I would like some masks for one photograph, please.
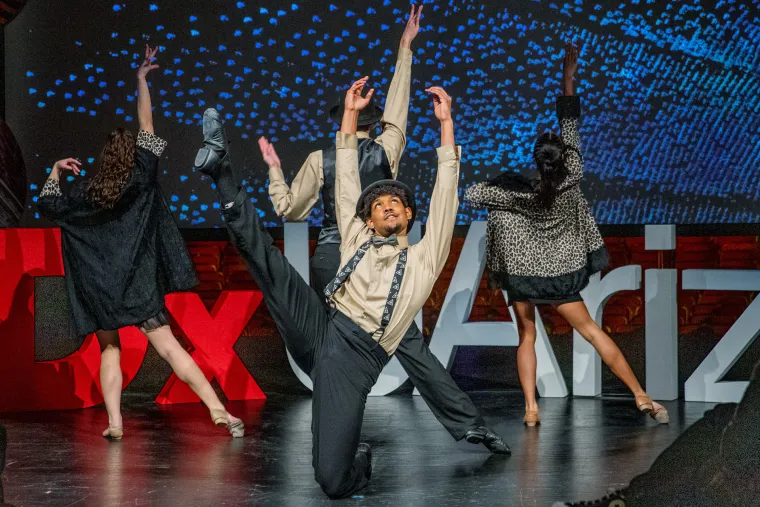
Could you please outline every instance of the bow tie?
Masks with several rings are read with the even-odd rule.
[[[375,247],[379,248],[384,245],[395,246],[399,245],[398,244],[397,234],[393,234],[386,238],[376,235],[372,236],[372,243]]]

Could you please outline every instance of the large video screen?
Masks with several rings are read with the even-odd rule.
[[[586,164],[583,188],[600,224],[680,223],[747,223],[760,221],[760,19],[760,2],[624,0],[614,2],[449,0],[425,3],[421,32],[413,44],[414,58],[407,146],[398,177],[416,188],[421,216],[425,217],[434,180],[439,132],[424,88],[442,84],[455,100],[456,138],[463,148],[460,189],[507,171],[532,172],[532,144],[539,133],[558,129],[553,102],[561,90],[561,57],[565,39],[583,43],[577,87],[583,102],[582,148]],[[136,129],[135,65],[141,60],[145,44],[160,45],[159,70],[150,74],[156,133],[170,141],[161,166],[160,181],[180,227],[217,227],[221,222],[215,193],[191,165],[202,138],[200,119],[205,108],[216,107],[225,116],[235,170],[269,226],[280,224],[267,195],[268,174],[255,142],[260,135],[275,141],[289,183],[310,153],[333,144],[335,127],[327,113],[354,79],[368,74],[382,104],[393,72],[398,45],[410,4],[404,1],[376,0],[353,2],[289,0],[185,2],[161,0],[133,0],[112,2],[33,0],[5,30],[7,120],[22,147],[28,172],[29,199],[23,223],[42,226],[34,200],[54,160],[72,155],[84,161],[87,175],[92,174],[106,134],[117,125]],[[485,218],[485,212],[461,205],[458,223]],[[322,223],[320,202],[308,219],[315,225]]]

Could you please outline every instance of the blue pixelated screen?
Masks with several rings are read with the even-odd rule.
[[[582,148],[586,164],[583,188],[600,224],[678,223],[748,223],[760,221],[760,71],[760,1],[699,1],[623,0],[614,2],[521,0],[514,1],[426,1],[421,32],[415,41],[408,142],[398,177],[416,188],[421,214],[424,218],[435,177],[438,127],[423,88],[442,84],[455,99],[456,140],[463,146],[460,189],[508,170],[530,173],[533,141],[541,132],[558,129],[553,100],[560,92],[562,42],[568,39],[584,42],[576,88],[583,101]],[[160,69],[150,75],[156,133],[169,141],[161,166],[160,181],[180,227],[217,227],[221,221],[214,190],[191,166],[201,139],[200,118],[205,107],[218,107],[226,120],[235,169],[268,226],[281,224],[267,197],[267,171],[255,142],[261,134],[274,140],[290,182],[310,152],[330,146],[335,128],[327,111],[354,79],[368,74],[382,104],[392,75],[398,45],[410,4],[403,1],[330,2],[294,0],[184,2],[157,0],[111,2],[34,0],[5,30],[7,119],[24,151],[31,194],[25,225],[40,225],[34,201],[54,160],[72,155],[85,161],[85,173],[92,173],[107,132],[120,124],[136,130],[135,70],[146,43],[160,46]],[[461,205],[458,223],[485,218],[485,212]],[[309,217],[314,226],[322,222],[320,202]]]

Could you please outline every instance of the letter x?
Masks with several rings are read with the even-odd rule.
[[[167,295],[165,305],[193,346],[189,352],[209,381],[215,378],[229,400],[265,399],[266,397],[248,370],[233,349],[244,328],[263,299],[260,291],[223,291],[209,314],[198,295],[194,293],[178,293]],[[173,373],[156,398],[156,402],[164,404],[196,402],[200,400],[195,393]]]

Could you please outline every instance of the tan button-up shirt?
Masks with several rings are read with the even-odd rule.
[[[304,221],[319,197],[324,181],[322,150],[310,154],[294,179],[291,186],[287,185],[281,168],[272,166],[269,170],[269,195],[278,216],[284,217],[290,221]],[[394,180],[398,175],[399,162],[406,144],[406,129],[409,105],[412,55],[411,50],[402,47],[399,51],[394,74],[388,93],[382,120],[384,132],[374,140],[382,146],[389,161]],[[369,137],[367,132],[358,132],[357,137]]]
[[[380,247],[371,246],[350,277],[334,295],[330,303],[376,339],[387,353],[393,353],[417,314],[427,299],[448,257],[458,208],[459,148],[450,145],[438,148],[438,167],[437,178],[431,198],[425,235],[419,243],[409,247],[407,236],[399,236],[399,246],[384,245]],[[341,236],[341,265],[345,265],[363,244],[374,234],[355,213],[357,203],[362,191],[358,168],[357,136],[337,133],[335,203],[338,226]],[[382,336],[379,331],[381,320],[400,253],[402,248],[408,248],[407,264],[396,305],[390,322]]]

